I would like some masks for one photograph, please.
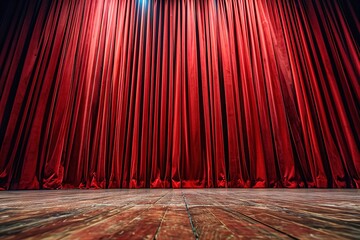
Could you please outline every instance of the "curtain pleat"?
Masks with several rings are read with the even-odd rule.
[[[0,2],[0,189],[117,188],[276,187],[341,187],[360,188],[360,99],[359,22],[357,1],[233,0],[146,0],[56,0],[19,1]]]

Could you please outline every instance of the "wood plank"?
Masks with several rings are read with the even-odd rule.
[[[299,189],[187,189],[116,189],[114,190],[70,190],[48,191],[8,191],[0,192],[0,239],[107,239],[111,238],[152,239],[232,239],[236,238],[251,239],[360,239],[360,190],[338,189],[313,189],[309,190]]]
[[[163,219],[157,232],[154,239],[179,239],[179,237],[186,239],[195,239],[190,223],[185,207],[181,208],[175,207],[169,207],[164,215]]]

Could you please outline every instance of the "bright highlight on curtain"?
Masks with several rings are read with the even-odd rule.
[[[139,1],[141,5],[146,6],[147,4],[146,5],[147,1],[148,0],[137,0]]]
[[[359,20],[356,14],[357,1],[239,0],[196,1],[122,0],[57,0],[19,1],[1,1],[0,14],[0,188],[5,189],[24,189],[154,187],[360,187],[360,129],[359,106],[360,98],[359,75]]]

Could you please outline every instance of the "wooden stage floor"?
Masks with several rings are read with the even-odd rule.
[[[0,192],[0,239],[110,239],[245,239],[360,239],[360,191],[347,189],[338,190],[304,189],[183,189],[176,190],[168,189],[155,189],[121,190],[66,190],[44,191],[8,191]]]

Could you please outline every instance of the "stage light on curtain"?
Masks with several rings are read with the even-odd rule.
[[[359,24],[357,1],[217,0],[202,1],[188,0],[173,1],[79,0],[51,0],[22,1],[1,1],[0,14],[0,189],[15,189],[187,187],[360,187],[360,129],[359,106],[360,97]]]

